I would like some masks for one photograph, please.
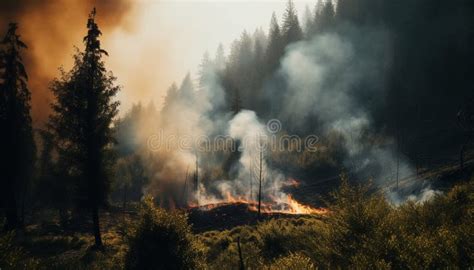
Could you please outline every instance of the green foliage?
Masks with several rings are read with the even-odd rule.
[[[403,205],[393,213],[396,217],[399,240],[395,246],[399,255],[400,263],[400,267],[405,268],[443,268],[455,266],[461,268],[467,268],[473,264],[474,260],[474,230],[472,225],[474,210],[474,186],[472,180],[470,183],[456,186],[450,191],[446,195],[438,196],[431,201],[422,204],[418,204],[411,202]]]
[[[95,20],[96,12],[95,7],[89,16],[87,23],[88,32],[83,41],[86,48],[83,52],[76,52],[72,69],[68,72],[62,71],[59,79],[55,79],[50,86],[56,100],[52,105],[53,112],[49,120],[48,126],[53,133],[59,158],[58,164],[63,168],[64,178],[73,179],[74,185],[73,195],[79,207],[90,211],[92,215],[94,233],[97,247],[102,247],[98,215],[99,207],[106,204],[111,182],[109,176],[113,161],[112,145],[116,142],[112,126],[114,119],[118,112],[119,101],[113,100],[121,87],[115,85],[116,78],[106,70],[103,56],[109,54],[101,48],[99,39],[101,32]]]
[[[318,246],[319,238],[318,231],[321,231],[322,221],[314,217],[299,217],[301,218],[283,219],[276,219],[263,222],[254,227],[252,226],[242,226],[220,232],[214,231],[208,232],[198,235],[198,241],[203,247],[202,251],[206,256],[206,263],[209,269],[221,269],[224,264],[229,269],[237,269],[239,264],[237,245],[237,238],[240,237],[243,257],[246,267],[253,269],[259,269],[271,264],[273,261],[292,254],[293,253],[304,254],[314,262],[312,251]]]
[[[133,234],[130,239],[129,250],[126,255],[125,266],[128,269],[195,269],[198,267],[197,254],[193,241],[193,237],[190,226],[187,222],[186,215],[176,212],[168,212],[159,208],[155,208],[152,197],[147,197],[141,205],[139,221]]]
[[[52,107],[53,113],[50,117],[49,126],[53,132],[61,164],[68,168],[67,175],[76,179],[76,195],[79,202],[88,207],[94,207],[104,203],[109,186],[108,170],[112,164],[110,158],[110,147],[115,141],[111,124],[118,111],[118,102],[113,100],[120,88],[114,84],[116,79],[112,74],[105,69],[105,64],[102,57],[105,52],[101,48],[98,39],[101,34],[95,21],[95,10],[90,16],[88,23],[88,34],[84,40],[86,47],[85,52],[76,52],[72,69],[68,72],[62,71],[61,77],[52,81],[51,88],[56,100]]]
[[[273,13],[271,19],[269,31],[269,35],[268,42],[265,54],[265,71],[269,74],[275,70],[278,66],[280,57],[284,54],[284,47],[281,30],[275,13]]]
[[[19,264],[21,260],[24,255],[22,249],[18,247],[14,244],[14,239],[15,233],[11,232],[0,236],[0,268],[11,268],[15,267]]]
[[[0,235],[0,269],[35,269],[38,267],[38,263],[36,260],[29,258],[24,250],[15,243],[15,233],[12,231]]]
[[[330,208],[331,212],[327,220],[325,228],[322,232],[322,241],[318,249],[325,265],[329,266],[333,265],[337,265],[344,268],[355,265],[365,268],[374,265],[383,266],[392,252],[389,245],[385,244],[395,235],[392,227],[393,221],[390,217],[392,208],[381,194],[371,194],[369,186],[364,185],[350,186],[346,176],[342,175],[342,179],[340,188],[332,194],[334,201]]]
[[[269,261],[283,255],[287,255],[293,252],[306,252],[316,247],[318,242],[319,234],[318,236],[319,221],[312,219],[300,219],[296,220],[273,220],[260,224],[257,229],[260,234],[262,255],[265,260]]]
[[[333,194],[335,200],[326,223],[326,229],[322,232],[323,240],[318,248],[323,264],[328,267],[333,266],[343,267],[368,268],[375,265],[379,268],[410,269],[435,269],[451,267],[465,268],[473,263],[474,232],[472,228],[473,190],[472,183],[454,187],[449,193],[424,203],[408,202],[398,207],[394,207],[388,204],[381,194],[371,194],[369,186],[349,186],[344,176],[339,190]]]
[[[446,194],[437,196],[433,200],[423,203],[409,202],[397,207],[390,205],[380,193],[374,192],[370,185],[350,185],[344,174],[339,189],[332,193],[332,199],[328,206],[330,213],[322,219],[314,217],[304,217],[288,219],[276,219],[263,222],[254,227],[244,226],[220,232],[213,231],[197,235],[209,269],[234,269],[238,268],[237,237],[241,239],[243,256],[246,266],[252,269],[310,269],[315,266],[320,268],[391,269],[427,269],[454,268],[465,269],[474,263],[474,230],[472,225],[474,210],[474,186],[472,182],[455,187]]]
[[[23,216],[18,217],[18,213],[23,213],[23,211],[19,211],[24,202],[33,172],[36,152],[35,144],[33,139],[32,122],[30,114],[30,108],[31,94],[27,84],[28,78],[21,54],[27,47],[22,41],[16,31],[18,27],[16,23],[10,23],[6,34],[0,42],[0,125],[2,130],[0,133],[0,140],[2,143],[0,154],[0,170],[2,174],[0,178],[0,207],[4,208],[7,220],[5,226],[8,230],[18,228],[23,221]]]
[[[283,16],[283,22],[282,31],[285,43],[285,46],[294,42],[301,40],[303,36],[302,30],[300,26],[297,14],[296,9],[292,0],[288,0],[285,12]]]
[[[311,259],[303,254],[297,253],[291,253],[290,255],[283,257],[279,258],[273,262],[270,266],[266,267],[264,267],[264,269],[273,270],[313,270],[317,269],[313,263],[312,263]]]
[[[424,203],[408,202],[397,207],[387,203],[381,194],[375,192],[367,185],[350,185],[345,175],[339,189],[332,194],[332,201],[328,204],[329,213],[324,217],[306,216],[287,218],[277,218],[261,222],[254,226],[241,226],[222,231],[211,231],[193,235],[185,215],[175,212],[170,212],[154,207],[152,198],[145,199],[140,208],[139,218],[130,222],[133,229],[127,245],[122,241],[117,229],[113,227],[114,216],[104,229],[104,241],[108,244],[105,252],[98,252],[87,248],[93,237],[40,236],[19,246],[14,242],[11,234],[0,236],[0,264],[21,267],[26,263],[56,269],[238,269],[240,263],[236,239],[240,238],[243,259],[246,269],[355,269],[466,269],[474,263],[474,230],[472,225],[474,210],[474,186],[472,182],[456,186],[446,193]],[[26,260],[24,249],[42,259],[37,263]]]

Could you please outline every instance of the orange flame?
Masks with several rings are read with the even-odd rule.
[[[323,208],[317,208],[302,204],[294,199],[290,194],[285,198],[279,199],[275,199],[274,202],[261,202],[261,212],[268,214],[280,214],[303,215],[322,215],[327,213],[327,210]],[[257,212],[258,210],[258,202],[253,200],[249,200],[243,197],[234,197],[228,192],[225,199],[201,205],[193,204],[189,206],[192,208],[198,208],[205,211],[213,209],[220,206],[235,204],[246,204],[249,210]]]

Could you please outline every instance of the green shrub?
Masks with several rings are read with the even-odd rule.
[[[381,194],[372,193],[369,185],[364,185],[350,186],[345,177],[343,175],[340,189],[333,193],[333,202],[330,206],[330,213],[325,224],[325,229],[321,231],[322,236],[322,240],[316,250],[323,264],[327,266],[336,266],[344,268],[355,266],[362,268],[366,268],[372,265],[385,265],[390,259],[392,253],[392,247],[388,243],[395,233],[392,227],[392,219],[391,214],[392,208]]]
[[[466,184],[453,187],[447,194],[436,197],[432,200],[422,204],[411,202],[405,204],[396,209],[396,226],[398,230],[397,255],[400,268],[430,268],[434,269],[445,268],[458,268],[463,269],[468,268],[474,264],[474,229],[472,225],[474,218],[474,192],[472,182]]]
[[[125,269],[194,269],[198,268],[197,257],[197,253],[194,246],[192,233],[187,221],[187,216],[177,212],[168,212],[162,209],[154,207],[152,198],[146,198],[141,206],[139,221],[130,240],[129,247],[125,260]]]
[[[38,264],[36,260],[28,257],[25,251],[19,246],[15,242],[15,232],[7,232],[0,235],[0,269],[34,269],[38,268]]]
[[[293,253],[303,251],[309,251],[317,247],[320,239],[319,226],[320,222],[309,219],[299,218],[297,219],[276,219],[265,222],[258,225],[257,230],[260,236],[262,255],[265,260],[270,260]]]
[[[273,262],[270,266],[264,267],[263,268],[263,269],[268,270],[315,270],[316,268],[312,262],[310,258],[303,254],[299,253],[290,253],[289,255],[282,257],[279,258]]]
[[[344,176],[341,186],[333,195],[333,199],[329,206],[329,214],[321,219],[313,217],[304,217],[268,220],[253,226],[243,226],[220,232],[216,231],[208,232],[198,235],[199,241],[203,246],[208,269],[238,269],[237,237],[240,237],[245,265],[248,269],[312,269],[304,263],[311,263],[323,269],[467,269],[474,264],[474,187],[473,182],[453,187],[449,192],[435,197],[431,200],[423,203],[407,202],[399,206],[394,206],[387,202],[382,193],[376,192],[368,185],[350,185]]]

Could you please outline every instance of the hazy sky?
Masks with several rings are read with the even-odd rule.
[[[275,11],[280,21],[288,0],[274,1],[263,0],[257,1],[217,1],[201,0],[197,1],[119,0],[0,0],[0,32],[4,32],[9,21],[19,22],[19,33],[29,48],[23,53],[29,77],[29,86],[32,93],[32,114],[34,122],[41,125],[47,119],[53,98],[48,86],[52,79],[59,76],[58,68],[62,66],[67,70],[71,68],[75,45],[79,50],[83,49],[82,39],[86,33],[87,16],[94,6],[97,7],[97,20],[103,32],[103,48],[107,50],[110,56],[106,60],[107,67],[118,77],[118,83],[124,87],[119,95],[122,113],[129,109],[133,103],[140,101],[147,103],[150,99],[160,106],[168,88],[173,81],[179,83],[188,71],[195,77],[203,54],[207,51],[213,56],[219,43],[223,44],[227,52],[233,40],[239,37],[244,30],[253,33],[257,27],[261,27],[267,33],[272,12]],[[295,5],[301,18],[306,5],[314,7],[317,1],[295,0]]]
[[[227,53],[232,41],[240,36],[244,29],[251,33],[258,27],[262,27],[267,33],[272,12],[275,11],[280,21],[286,5],[286,1],[204,1],[176,1],[135,1],[135,8],[128,20],[132,22],[131,26],[117,28],[112,32],[104,33],[104,46],[109,52],[108,66],[119,79],[119,83],[125,87],[119,97],[122,103],[122,110],[127,110],[135,101],[151,99],[160,106],[167,89],[173,81],[180,82],[187,72],[191,72],[195,76],[203,54],[206,50],[213,56],[219,43],[223,44]],[[315,1],[295,1],[295,5],[301,18],[306,5],[314,7]]]

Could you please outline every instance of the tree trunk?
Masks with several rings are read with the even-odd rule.
[[[101,237],[100,227],[99,218],[99,211],[97,207],[95,205],[92,210],[93,227],[93,231],[95,239],[95,246],[100,249],[103,248],[103,245]]]
[[[254,199],[253,194],[253,183],[252,179],[253,181],[252,172],[253,174],[252,165],[252,159],[249,163],[249,182],[250,190],[249,201],[252,201]]]
[[[258,215],[259,219],[261,215],[261,195],[262,189],[262,170],[263,170],[262,166],[263,154],[261,150],[260,154],[259,171],[259,184],[258,201]]]
[[[237,240],[238,249],[239,259],[239,270],[245,270],[245,266],[242,254],[240,242],[240,237],[238,237]]]

